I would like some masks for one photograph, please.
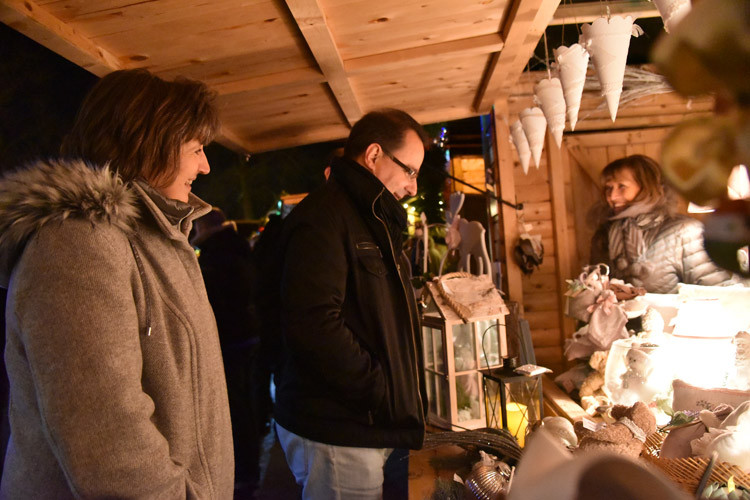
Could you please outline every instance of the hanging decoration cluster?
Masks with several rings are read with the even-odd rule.
[[[545,133],[548,128],[558,147],[561,147],[566,118],[571,131],[575,130],[590,59],[601,87],[601,95],[605,99],[611,120],[615,122],[622,92],[627,58],[631,35],[636,37],[644,33],[631,16],[604,16],[582,26],[578,42],[569,46],[561,46],[553,50],[558,77],[552,77],[548,64],[548,77],[538,82],[534,88],[534,106],[524,109],[517,120],[510,125],[511,140],[517,150],[524,173],[528,173],[529,161],[533,160],[534,167],[539,168]],[[690,8],[689,0],[654,0],[665,24],[665,31],[671,30]],[[545,53],[547,48],[545,34]]]

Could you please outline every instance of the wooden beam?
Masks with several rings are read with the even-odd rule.
[[[231,150],[241,154],[247,154],[253,151],[249,142],[241,138],[231,130],[227,129],[226,127],[222,126],[220,133],[216,140],[221,145]]]
[[[493,114],[498,167],[498,178],[496,182],[497,195],[502,199],[512,203],[516,203],[516,196],[514,176],[514,154],[510,144],[510,132],[507,120],[507,99],[495,103],[495,110]],[[513,256],[514,246],[519,236],[516,209],[501,203],[502,227],[505,245],[503,245],[504,253],[503,257],[506,263],[504,277],[507,284],[506,292],[508,299],[519,304],[521,314],[523,314],[523,291],[520,267],[516,263]]]
[[[615,0],[604,3],[598,2],[565,4],[558,7],[549,25],[556,25],[582,23],[589,23],[600,17],[610,15],[631,16],[633,19],[659,17],[660,15],[658,11],[652,2],[648,0]]]
[[[566,135],[566,139],[568,147],[575,147],[579,146],[586,147],[604,146],[616,144],[648,143],[662,141],[673,128],[671,127],[658,127],[645,129],[627,130],[600,132],[578,133]]]
[[[412,62],[416,60],[453,55],[473,55],[489,53],[500,51],[504,45],[502,36],[498,33],[455,40],[368,56],[351,59],[344,62],[345,69],[348,75],[352,75],[367,72],[380,71],[385,68]]]
[[[507,92],[507,89],[517,81],[532,55],[541,36],[548,25],[561,0],[513,0],[502,25],[500,32],[505,42],[505,47],[495,59],[491,57],[486,71],[474,100],[473,108],[480,113],[486,113],[493,103],[497,101],[501,92]]]
[[[0,0],[0,21],[67,59],[98,76],[103,76],[110,72],[124,67],[119,58],[103,47],[93,42],[83,34],[50,13],[44,8],[29,0]]]
[[[342,60],[335,42],[326,22],[324,14],[317,0],[285,0],[323,74],[324,74],[337,102],[350,125],[354,124],[363,115],[354,91],[346,74]]]
[[[573,275],[573,258],[571,257],[567,215],[567,205],[565,197],[565,183],[566,157],[563,153],[564,143],[560,149],[549,131],[546,135],[545,148],[547,158],[548,174],[552,211],[553,231],[556,253],[557,264],[556,269],[556,295],[558,299],[558,309],[560,332],[559,345],[564,347],[566,338],[570,338],[575,330],[573,320],[564,314],[565,306],[565,298],[564,293],[567,289],[566,279],[571,279]],[[559,360],[564,364],[566,360]]]

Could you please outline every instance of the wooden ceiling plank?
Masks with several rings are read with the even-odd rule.
[[[320,84],[325,82],[325,78],[320,71],[314,68],[299,68],[293,70],[241,79],[239,80],[213,84],[212,88],[222,95],[235,94],[243,92],[260,90],[273,87],[278,87],[286,85],[297,85]]]
[[[411,64],[418,60],[439,57],[462,55],[466,56],[496,52],[502,50],[504,45],[503,40],[499,33],[490,34],[439,43],[356,58],[345,61],[344,66],[347,74],[352,75],[360,73],[381,71],[395,65]]]
[[[515,83],[519,78],[528,61],[531,57],[541,36],[548,25],[560,3],[560,0],[513,0],[501,27],[500,33],[504,34],[505,46],[495,61],[490,60],[488,70],[485,75],[475,98],[473,107],[479,112],[487,112],[495,101],[499,99],[501,94],[507,93],[507,88]]]
[[[329,85],[341,109],[350,125],[354,124],[362,115],[362,111],[350,82],[346,74],[341,56],[326,21],[325,16],[317,0],[285,0],[298,26]]]
[[[638,1],[630,0],[614,0],[603,3],[599,1],[584,3],[567,4],[559,6],[549,24],[554,25],[581,23],[589,23],[600,17],[610,15],[630,15],[633,19],[644,18],[659,17],[660,15],[654,4],[648,0],[642,0]]]
[[[77,31],[74,27],[67,24],[30,0],[0,0],[0,21],[25,35],[51,50],[98,76],[102,76],[114,70],[120,69],[122,65],[119,58]]]

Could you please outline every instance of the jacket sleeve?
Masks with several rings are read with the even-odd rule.
[[[68,220],[61,224],[48,224],[28,243],[17,271],[17,292],[16,318],[28,363],[44,433],[75,496],[89,498],[187,498],[194,489],[184,467],[172,460],[167,440],[154,425],[154,402],[142,389],[142,365],[139,324],[133,292],[137,277],[133,256],[125,236],[120,231],[103,224],[95,226],[82,220]]]
[[[682,245],[682,258],[683,276],[681,281],[687,284],[694,284],[707,286],[728,285],[742,282],[738,276],[716,265],[705,251],[703,233],[703,224],[696,220],[690,218],[684,224],[680,234]]]
[[[342,314],[350,263],[347,257],[344,229],[337,224],[335,215],[319,212],[312,221],[310,217],[296,225],[289,236],[282,274],[282,322],[287,348],[297,367],[335,393],[354,410],[377,410],[385,394],[385,380],[381,365],[362,345],[346,323]]]

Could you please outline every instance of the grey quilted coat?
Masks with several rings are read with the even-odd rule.
[[[618,270],[609,262],[608,241],[609,224],[602,225],[592,238],[591,263],[606,263],[610,266],[613,277],[621,279],[636,286],[644,287],[649,293],[677,293],[679,283],[706,285],[728,285],[741,282],[735,275],[715,265],[706,252],[703,243],[703,226],[701,222],[688,216],[676,215],[668,218],[663,222],[656,236],[647,249],[643,259],[651,265],[649,275],[637,277],[618,274]]]
[[[81,164],[43,163],[10,175],[0,181],[0,286],[8,288],[5,359],[10,382],[10,439],[2,479],[0,497],[25,499],[104,498],[182,498],[231,499],[233,491],[233,450],[225,382],[215,321],[206,295],[196,257],[186,238],[193,220],[211,207],[192,195],[183,220],[170,221],[141,183],[126,185],[106,169],[93,169]]]

